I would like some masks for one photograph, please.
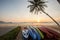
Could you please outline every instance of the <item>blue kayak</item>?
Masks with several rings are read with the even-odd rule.
[[[28,27],[28,32],[29,34],[32,38],[32,40],[36,40],[37,38],[36,34],[34,34],[36,33],[32,31],[30,27]]]
[[[34,27],[30,26],[31,30],[36,34],[37,38],[37,40],[41,40],[41,37]]]

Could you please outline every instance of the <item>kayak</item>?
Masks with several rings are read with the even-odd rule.
[[[51,33],[53,34],[55,38],[59,38],[60,36],[60,34],[57,32],[48,28],[44,27],[45,28]]]
[[[24,40],[28,40],[29,35],[28,30],[29,29],[26,29],[22,30],[22,35]]]
[[[45,33],[47,38],[52,38],[54,36],[50,33],[49,33],[47,29],[43,27],[39,27],[38,29]]]
[[[42,32],[37,28],[35,28],[37,32],[38,32],[42,39],[44,39],[44,36]]]
[[[36,40],[37,38],[36,34],[34,34],[36,33],[32,31],[31,28],[28,27],[28,32],[29,34],[32,38],[32,40]]]
[[[37,40],[41,40],[41,36],[39,34],[33,26],[30,26],[31,30],[36,34],[37,38]]]

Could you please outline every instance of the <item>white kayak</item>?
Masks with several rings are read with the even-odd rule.
[[[29,35],[28,30],[29,29],[24,29],[26,30],[22,30],[22,33],[23,37],[28,38]]]

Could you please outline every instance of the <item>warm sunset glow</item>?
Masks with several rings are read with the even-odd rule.
[[[30,14],[29,8],[26,7],[30,4],[25,0],[10,0],[6,1],[8,0],[3,1],[1,0],[0,2],[2,6],[0,6],[1,11],[0,16],[0,21],[13,22],[53,22],[48,16],[43,13],[41,15],[39,11],[38,14],[39,15],[35,15],[31,13]],[[46,0],[44,1],[49,1],[45,4],[49,7],[46,7],[44,11],[54,18],[57,22],[60,22],[60,6],[58,2],[56,1],[58,0]],[[56,5],[53,5],[54,4]],[[22,9],[23,9],[23,10],[22,11]]]
[[[37,20],[37,22],[40,22],[40,20]]]
[[[41,19],[39,15],[37,15],[37,22],[40,22]]]

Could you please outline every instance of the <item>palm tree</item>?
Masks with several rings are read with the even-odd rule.
[[[30,7],[30,12],[35,12],[33,13],[38,14],[38,12],[42,12],[52,19],[56,24],[60,27],[59,23],[54,20],[51,16],[44,11],[45,7],[46,7],[48,6],[44,3],[47,3],[43,0],[29,0],[27,1],[31,3],[31,5],[28,5],[27,9],[28,8]]]

